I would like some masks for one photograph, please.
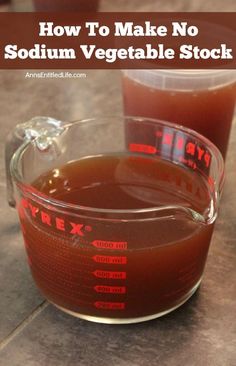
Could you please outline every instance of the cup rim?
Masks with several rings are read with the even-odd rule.
[[[40,137],[36,137],[35,139],[26,141],[20,146],[13,156],[10,163],[10,171],[14,181],[18,188],[23,191],[25,196],[34,200],[38,200],[42,204],[54,206],[63,211],[71,209],[77,217],[79,212],[84,212],[83,217],[87,217],[91,218],[91,214],[109,214],[118,215],[119,217],[123,217],[126,222],[125,217],[131,214],[143,215],[144,219],[153,220],[154,218],[145,218],[145,215],[161,212],[172,209],[178,206],[149,207],[140,209],[108,209],[89,207],[76,204],[68,203],[45,194],[39,191],[27,183],[25,183],[19,172],[18,168],[22,154],[33,141],[36,141]],[[216,201],[222,189],[224,181],[224,161],[220,151],[211,141],[204,136],[193,130],[181,125],[158,119],[133,116],[124,116],[115,115],[111,116],[89,118],[63,123],[63,129],[66,130],[77,125],[95,124],[95,125],[107,123],[108,124],[114,123],[114,119],[121,121],[129,120],[131,119],[140,124],[145,121],[154,125],[158,124],[167,127],[186,133],[191,136],[206,144],[208,149],[216,159],[219,179],[219,180],[213,184],[219,186],[216,190]],[[137,221],[137,218],[133,220],[127,219],[130,221]],[[107,219],[114,221],[114,216],[112,219]],[[100,218],[95,216],[93,217],[98,219]],[[152,155],[148,155],[150,158]]]
[[[233,85],[236,81],[236,69],[173,69],[167,68],[165,69],[127,69],[122,70],[124,77],[140,85],[150,88],[164,91],[187,92],[198,92],[206,90],[216,90]]]

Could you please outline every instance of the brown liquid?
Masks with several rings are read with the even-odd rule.
[[[207,90],[185,91],[173,91],[154,89],[136,82],[124,76],[123,81],[124,107],[125,114],[132,116],[139,116],[155,118],[183,125],[196,131],[210,139],[219,149],[225,158],[226,153],[233,116],[236,96],[236,85],[232,84],[218,88]]]
[[[64,209],[58,210],[27,198],[19,207],[22,226],[31,269],[34,279],[44,295],[52,302],[68,310],[87,315],[112,318],[134,318],[147,316],[171,309],[187,299],[192,289],[201,278],[209,246],[213,225],[202,225],[180,210],[173,208],[164,213],[145,215],[154,220],[137,221],[137,214],[129,214],[133,221],[114,220],[114,214],[102,213],[98,215],[111,221],[101,221],[89,212],[83,217],[73,215],[75,209],[69,212]],[[90,207],[112,209],[135,209],[169,205],[177,205],[192,209],[202,214],[209,205],[210,197],[206,184],[197,173],[156,158],[135,157],[130,155],[92,157],[69,163],[40,176],[33,184],[36,189],[47,195],[65,202]]]
[[[47,12],[45,11],[55,12],[60,11],[60,12],[64,11],[68,11],[72,12],[76,11],[81,12],[94,12],[98,11],[99,1],[100,0],[51,0],[47,1],[43,0],[34,0],[34,4],[36,12],[37,11],[42,11]]]

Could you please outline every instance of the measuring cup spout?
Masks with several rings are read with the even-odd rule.
[[[150,209],[151,212],[153,209],[154,215],[152,216],[151,214],[152,219],[167,220],[165,219],[173,220],[177,220],[181,218],[190,221],[201,224],[202,225],[207,225],[214,222],[216,218],[217,214],[215,208],[213,211],[213,207],[209,207],[207,211],[208,212],[200,213],[188,207],[186,207],[178,205],[167,205],[169,206],[164,206],[157,208]]]
[[[21,146],[37,138],[36,143],[37,147],[41,150],[47,149],[49,145],[52,138],[57,136],[61,134],[63,130],[62,123],[61,121],[54,119],[50,117],[35,117],[30,120],[21,124],[17,124],[14,130],[8,135],[5,148],[5,168],[6,172],[7,194],[7,198],[8,202],[11,207],[15,207],[16,203],[15,201],[13,183],[10,168],[11,159]]]

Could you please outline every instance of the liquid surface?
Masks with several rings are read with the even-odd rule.
[[[126,115],[135,116],[141,116],[155,118],[179,124],[190,128],[205,136],[213,142],[219,149],[225,158],[229,137],[233,116],[236,97],[236,84],[232,84],[209,90],[183,91],[175,91],[161,90],[149,87],[128,78],[124,76],[123,81],[124,109]]]
[[[167,206],[176,206],[162,215],[154,213],[149,216],[149,220],[139,221],[135,213],[131,221],[115,219],[109,214],[101,213],[100,217],[76,216],[73,211],[67,211],[51,206],[47,206],[29,199],[24,201],[19,209],[25,241],[32,273],[39,288],[50,301],[68,310],[87,315],[112,318],[135,318],[149,316],[172,308],[185,300],[195,285],[200,279],[203,271],[212,232],[213,225],[204,225],[179,207],[189,208],[204,216],[208,209],[211,198],[204,180],[195,172],[161,160],[157,158],[150,158],[127,155],[90,157],[69,163],[40,176],[33,184],[36,189],[50,197],[69,203],[101,209],[138,209]]]
[[[202,214],[210,200],[209,194],[205,183],[198,174],[158,158],[149,158],[138,156],[117,155],[107,156],[97,156],[81,159],[77,161],[71,162],[59,168],[44,174],[32,184],[35,188],[49,196],[65,202],[87,207],[91,208],[106,209],[140,209],[156,207],[162,207],[168,205],[179,205],[190,208]]]

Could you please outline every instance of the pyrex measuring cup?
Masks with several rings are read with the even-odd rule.
[[[37,285],[47,299],[61,309],[73,315],[89,320],[106,323],[129,323],[147,320],[166,314],[181,305],[193,294],[200,284],[217,213],[224,175],[223,160],[217,148],[207,139],[188,129],[162,121],[134,117],[104,118],[66,123],[43,117],[37,117],[23,124],[19,124],[9,139],[6,149],[9,203],[17,206],[30,268]],[[106,176],[103,194],[89,195],[91,205],[83,205],[60,198],[54,195],[58,188],[61,193],[70,193],[71,187],[84,179],[88,173],[91,180],[89,189],[101,188],[102,177]],[[83,174],[65,175],[69,168],[83,166],[87,167]],[[112,182],[116,194],[108,196]],[[76,198],[80,202],[81,191]]]
[[[167,120],[171,122],[180,124],[197,131],[212,141],[220,150],[225,158],[233,117],[236,98],[236,70],[127,70],[123,72],[123,84],[124,110],[126,115],[134,115]]]

